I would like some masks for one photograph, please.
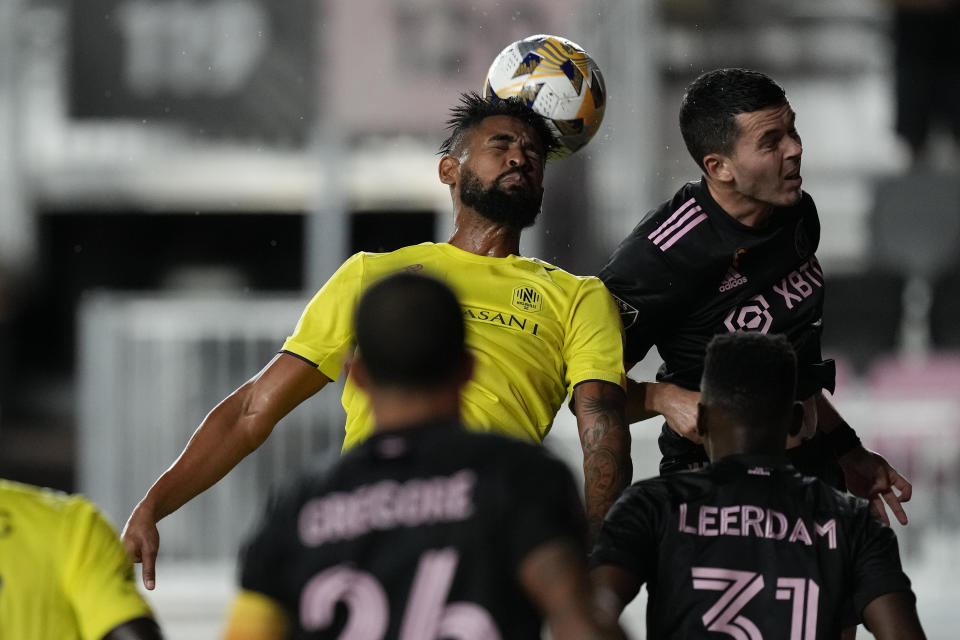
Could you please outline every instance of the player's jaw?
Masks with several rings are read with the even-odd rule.
[[[512,168],[502,173],[494,179],[489,187],[485,187],[476,173],[466,166],[461,166],[460,200],[463,204],[472,208],[485,218],[495,223],[520,229],[531,226],[540,212],[543,192],[542,188],[536,188],[520,168]]]
[[[797,204],[802,196],[800,166],[798,160],[788,164],[762,167],[755,166],[749,169],[739,171],[736,180],[736,189],[743,195],[759,203],[770,206],[779,207],[785,207]]]

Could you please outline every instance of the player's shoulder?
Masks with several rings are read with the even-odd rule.
[[[636,242],[641,243],[649,250],[656,249],[663,253],[676,245],[689,244],[682,241],[697,230],[706,228],[703,224],[708,218],[707,209],[711,207],[709,193],[700,180],[686,183],[677,190],[672,197],[662,202],[646,214],[631,234]]]
[[[563,461],[543,446],[500,434],[465,429],[459,433],[452,434],[447,442],[437,441],[434,456],[442,455],[441,450],[449,456],[451,463],[473,470],[481,483],[511,487],[522,483],[559,488],[572,481],[569,468]]]
[[[535,257],[515,256],[512,264],[516,270],[516,275],[527,282],[540,284],[571,304],[582,298],[598,291],[606,292],[606,288],[600,278],[595,275],[578,275]]]
[[[715,491],[715,481],[707,469],[681,471],[662,476],[645,479],[634,483],[623,492],[634,500],[641,500],[669,505],[701,499]]]
[[[546,448],[541,445],[528,442],[497,433],[469,430],[465,429],[451,437],[459,440],[459,448],[476,461],[484,465],[494,468],[506,465],[500,463],[509,463],[513,465],[531,465],[551,467],[564,464]]]
[[[407,268],[412,271],[417,271],[423,268],[423,262],[433,259],[437,256],[439,252],[437,243],[431,242],[426,242],[407,246],[388,252],[378,252],[362,251],[355,253],[349,257],[345,264],[356,263],[363,265],[363,269],[374,270],[382,270],[386,271]]]
[[[5,501],[10,500],[37,501],[41,503],[58,503],[69,497],[66,493],[55,489],[4,479],[0,479],[0,494],[4,497]]]
[[[661,271],[668,272],[686,271],[702,264],[703,252],[715,249],[717,244],[717,233],[710,221],[708,211],[716,208],[709,196],[707,189],[699,182],[689,182],[684,185],[670,198],[647,213],[615,250],[608,263],[601,272],[601,279],[608,280],[603,274],[613,275],[619,271],[634,272],[639,269],[646,273]]]
[[[539,277],[550,280],[562,286],[578,286],[583,282],[596,280],[596,277],[591,275],[577,275],[558,266],[537,257],[521,256],[516,256],[515,264],[518,268],[529,272],[535,274]]]
[[[799,480],[806,488],[807,492],[818,506],[821,511],[829,513],[834,516],[849,520],[860,518],[864,516],[869,516],[870,508],[868,501],[846,492],[841,491],[817,478],[803,475]]]
[[[59,516],[72,511],[81,510],[93,511],[97,509],[90,500],[79,494],[69,494],[59,490],[0,479],[0,501],[9,512],[31,512],[36,515]]]

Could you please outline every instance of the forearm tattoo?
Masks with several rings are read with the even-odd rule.
[[[615,500],[632,479],[632,461],[630,455],[630,436],[625,414],[625,401],[622,391],[617,387],[602,385],[597,389],[579,393],[574,397],[584,459],[585,495],[587,514],[592,536],[596,534],[603,517]]]

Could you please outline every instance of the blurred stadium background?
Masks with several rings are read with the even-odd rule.
[[[153,480],[173,460],[207,410],[265,364],[290,332],[310,295],[350,253],[445,239],[451,228],[448,194],[436,177],[436,150],[447,110],[461,90],[479,89],[490,61],[507,43],[534,33],[562,34],[587,48],[605,74],[609,96],[605,123],[587,149],[550,167],[543,217],[524,239],[524,251],[578,273],[593,273],[644,212],[697,174],[677,132],[676,115],[682,88],[702,71],[719,66],[746,66],[769,72],[787,89],[804,141],[804,184],[818,203],[824,232],[818,254],[828,276],[825,350],[840,363],[836,404],[862,435],[915,483],[908,528],[898,528],[906,570],[916,582],[920,612],[931,638],[955,638],[957,585],[950,567],[960,560],[960,312],[958,155],[945,132],[935,130],[930,157],[918,171],[893,130],[893,70],[889,3],[882,0],[516,0],[0,0],[0,476],[88,494],[119,527]],[[170,638],[215,638],[233,590],[235,553],[271,486],[298,469],[335,457],[343,430],[338,391],[324,392],[283,421],[266,445],[212,490],[163,522],[158,588],[150,597]],[[633,426],[636,478],[656,473],[658,420]],[[579,456],[574,420],[563,412],[547,442],[577,468]],[[642,604],[628,610],[629,625],[642,638]],[[654,375],[655,355],[633,371],[636,378]]]

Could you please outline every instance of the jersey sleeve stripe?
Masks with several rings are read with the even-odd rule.
[[[701,207],[698,205],[689,210],[677,221],[666,229],[653,240],[654,244],[659,245],[668,237],[686,224],[689,219],[701,211]]]
[[[701,213],[691,221],[682,229],[679,232],[672,236],[670,240],[660,246],[661,251],[665,251],[668,249],[691,230],[707,218],[707,213]]]
[[[667,227],[692,204],[695,202],[695,198],[691,198],[683,204],[662,224],[647,237],[652,240],[662,232]]]
[[[289,355],[301,360],[315,368],[319,368],[318,364],[301,355],[285,349],[282,349],[278,352],[280,353]]]

